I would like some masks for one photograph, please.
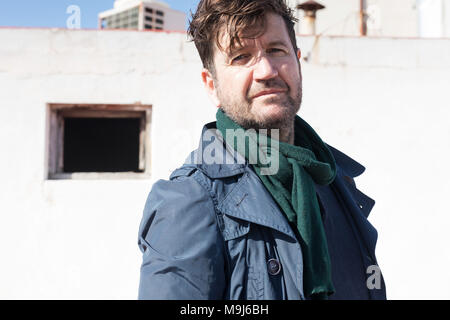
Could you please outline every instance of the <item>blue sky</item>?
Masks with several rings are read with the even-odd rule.
[[[66,12],[67,7],[71,5],[78,5],[81,10],[81,28],[97,29],[97,16],[99,12],[113,8],[114,0],[0,0],[0,26],[49,27],[58,27],[65,28],[67,19],[69,16]],[[162,0],[171,6],[171,8],[186,12],[188,14],[190,9],[194,11],[199,0]]]

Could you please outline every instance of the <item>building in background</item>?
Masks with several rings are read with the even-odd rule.
[[[318,11],[315,23],[315,28],[310,28],[308,19],[304,19],[305,12],[297,9],[298,5],[307,2],[303,0],[288,0],[289,5],[296,10],[296,14],[299,21],[297,25],[297,32],[301,34],[310,34],[309,30],[315,30],[315,34],[326,35],[334,35],[357,36],[361,35],[385,37],[450,37],[450,0],[339,0],[319,0],[318,3],[324,5],[325,9]]]
[[[99,13],[99,29],[125,29],[148,30],[161,30],[184,31],[185,29],[186,13],[172,9],[164,2],[153,0],[142,1],[138,0],[116,0],[114,4],[114,8],[110,10]]]
[[[419,11],[419,21],[418,19],[419,35],[421,37],[442,37],[446,38],[450,37],[450,0],[417,0],[417,7]]]

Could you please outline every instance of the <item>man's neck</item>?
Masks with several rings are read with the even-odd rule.
[[[285,127],[280,129],[280,134],[279,139],[280,141],[286,143],[291,144],[293,145],[295,141],[294,136],[295,138],[294,131],[294,123],[291,123],[293,124],[289,127]]]

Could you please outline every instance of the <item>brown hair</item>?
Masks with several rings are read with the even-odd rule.
[[[188,34],[194,42],[198,51],[204,67],[215,74],[213,58],[214,52],[214,42],[218,48],[223,49],[220,44],[219,39],[219,35],[225,25],[226,31],[230,35],[229,49],[236,48],[236,44],[241,45],[240,38],[245,34],[245,38],[254,38],[259,36],[265,32],[265,14],[271,12],[280,15],[284,21],[292,44],[295,51],[297,51],[296,36],[295,37],[294,25],[297,20],[293,15],[293,11],[286,5],[285,0],[201,0],[196,11],[192,16],[188,30]],[[257,32],[249,33],[252,29]]]

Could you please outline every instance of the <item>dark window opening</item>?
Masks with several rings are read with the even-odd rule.
[[[146,23],[145,28],[146,29],[153,29],[152,25],[147,25]]]
[[[145,11],[148,13],[153,13],[153,9],[151,8],[145,8]]]
[[[163,20],[159,19],[156,19],[156,23],[163,24]]]
[[[163,30],[163,28],[161,27],[157,27],[154,29],[159,30]]]
[[[152,22],[153,20],[153,18],[148,16],[147,17],[146,15],[145,20],[148,21]]]
[[[140,122],[140,118],[64,118],[64,153],[63,168],[64,172],[140,172],[139,167],[139,144]]]
[[[119,104],[48,104],[48,112],[49,112],[47,149],[48,161],[48,179],[83,179],[114,178],[135,178],[148,177],[150,173],[151,147],[150,139],[151,117],[151,105],[144,105],[138,103],[129,105]]]
[[[156,15],[160,16],[164,16],[164,12],[157,10],[156,13]]]

